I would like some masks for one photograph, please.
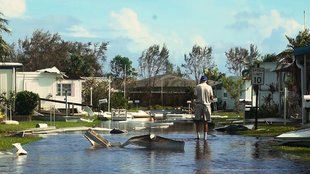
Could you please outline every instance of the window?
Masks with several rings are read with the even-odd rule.
[[[67,96],[71,96],[72,94],[71,84],[57,84],[57,94],[55,95],[60,96],[65,96],[66,94],[67,91]]]
[[[227,92],[224,92],[223,95],[224,98],[227,98]]]

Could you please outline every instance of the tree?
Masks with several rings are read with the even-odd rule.
[[[124,89],[124,93],[123,97],[127,97],[125,95],[126,88],[126,84],[128,80],[130,81],[137,77],[137,73],[135,69],[135,68],[132,67],[132,61],[130,61],[128,57],[123,57],[119,55],[116,56],[116,57],[112,59],[110,63],[111,71],[111,75],[113,78],[113,83],[115,86],[120,87]]]
[[[274,53],[272,54],[267,54],[261,57],[261,61],[264,62],[274,62],[278,61],[278,56]]]
[[[126,74],[126,78],[129,77],[129,78],[132,77],[138,76],[137,75],[135,68],[132,67],[132,61],[127,57],[123,57],[119,55],[118,55],[110,62],[111,72],[112,76],[116,79],[123,79],[125,76]]]
[[[183,73],[182,75],[181,68],[178,66],[177,66],[175,71],[174,66],[170,61],[169,61],[167,61],[166,65],[165,74],[169,74],[174,75],[179,77],[183,77],[184,75]]]
[[[0,60],[2,61],[6,61],[6,57],[10,55],[11,49],[9,45],[3,40],[2,35],[3,32],[8,33],[9,33],[12,31],[8,28],[7,24],[8,26],[8,20],[3,18],[3,15],[0,11]]]
[[[184,75],[182,72],[180,67],[178,65],[177,68],[175,72],[174,73],[176,76],[183,77]]]
[[[292,63],[293,61],[293,56],[292,56],[294,49],[300,47],[309,46],[310,44],[310,34],[309,29],[306,29],[302,31],[299,31],[298,35],[294,38],[290,37],[286,35],[285,37],[287,38],[288,42],[287,49],[286,49],[277,55],[277,56],[281,58],[279,61],[280,64]]]
[[[59,34],[52,34],[48,32],[44,32],[40,30],[33,31],[32,38],[27,38],[24,40],[19,39],[18,43],[18,47],[16,57],[17,61],[23,64],[26,71],[34,71],[40,69],[47,68],[55,66],[62,71],[64,70],[63,66],[67,66],[66,58],[68,57],[67,47],[64,43]]]
[[[299,31],[298,35],[294,38],[288,37],[286,34],[286,37],[289,42],[290,43],[286,46],[290,49],[292,49],[300,47],[309,46],[310,44],[310,36],[309,29],[306,29],[302,31]]]
[[[230,72],[238,76],[241,76],[243,71],[249,69],[251,69],[257,61],[259,54],[256,46],[252,44],[250,46],[250,51],[244,48],[240,47],[231,48],[228,52],[225,52],[226,58],[227,56],[226,66]]]
[[[238,47],[232,48],[227,52],[225,52],[227,59],[226,65],[231,73],[233,73],[238,76],[235,79],[223,76],[222,81],[223,86],[234,100],[235,102],[235,110],[239,112],[239,100],[241,92],[241,88],[243,84],[244,83],[243,78],[247,79],[250,78],[252,69],[258,61],[259,53],[256,46],[252,44],[250,46],[250,50],[248,50],[244,48]]]
[[[243,83],[243,79],[240,77],[235,78],[223,76],[222,75],[221,80],[223,86],[234,100],[235,110],[237,113],[240,109],[240,100],[239,102],[241,91],[241,87]]]
[[[194,75],[195,80],[197,85],[199,82],[200,77],[203,73],[204,69],[208,68],[209,69],[213,69],[215,66],[212,55],[212,47],[201,47],[197,45],[194,45],[192,49],[192,52],[187,55],[184,55],[184,60],[186,64],[182,64],[182,67],[186,69],[185,70],[186,74],[189,74]]]
[[[210,80],[217,81],[221,81],[222,78],[225,77],[225,74],[218,71],[220,70],[217,68],[215,68],[211,70],[210,69],[206,69],[205,68],[204,73],[208,78]]]
[[[151,46],[146,50],[143,51],[141,57],[140,55],[139,62],[140,70],[142,77],[151,78],[149,77],[154,77],[159,74],[163,72],[166,68],[165,64],[166,65],[167,64],[169,56],[169,52],[165,45],[163,46],[161,50],[160,51],[160,46],[155,44],[156,45]]]
[[[155,44],[155,45],[150,46],[148,49],[143,51],[142,54],[139,59],[139,64],[140,70],[142,77],[146,77],[148,79],[148,83],[146,85],[146,89],[148,90],[149,100],[149,105],[151,105],[151,88],[154,87],[156,78],[157,75],[164,72],[165,71],[169,56],[169,52],[165,45],[160,49],[160,46]]]
[[[25,71],[35,71],[35,70],[47,68],[55,66],[61,71],[65,72],[71,77],[75,78],[79,76],[98,76],[103,74],[102,70],[102,66],[105,60],[106,60],[105,53],[107,49],[107,43],[95,43],[67,42],[63,40],[58,33],[52,34],[48,32],[44,32],[41,30],[36,30],[33,34],[31,38],[27,38],[24,40],[19,40],[18,45],[16,56],[16,61],[23,63]]]
[[[106,54],[108,43],[109,42],[93,43],[89,43],[91,42],[86,43],[76,42],[64,42],[69,45],[68,46],[68,53],[70,54],[74,54],[79,56],[83,59],[85,68],[87,68],[90,74],[84,74],[84,76],[102,76],[103,74],[103,66],[106,61]]]
[[[84,100],[83,103],[87,105],[90,105],[90,98],[91,93],[90,90],[92,87],[92,100],[93,108],[100,108],[99,104],[99,100],[102,99],[108,99],[108,95],[109,89],[108,87],[109,83],[107,79],[99,79],[91,78],[89,79],[88,79],[83,83],[82,94]],[[107,107],[106,105],[102,107]],[[105,110],[107,110],[106,108]]]
[[[92,67],[84,60],[82,56],[73,54],[71,54],[69,58],[69,59],[66,60],[66,64],[69,65],[70,65],[65,68],[66,75],[72,78],[78,78],[82,76],[86,76],[87,77],[92,75],[93,74]]]
[[[165,66],[166,66],[165,70],[165,74],[173,74],[174,72],[174,65],[169,61],[167,61]]]

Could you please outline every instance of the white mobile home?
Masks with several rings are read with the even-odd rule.
[[[6,92],[6,97],[8,97],[10,92],[18,92],[26,90],[31,91],[38,94],[41,99],[41,109],[50,109],[51,107],[60,108],[66,108],[65,102],[67,94],[67,102],[82,104],[82,84],[83,80],[79,79],[67,79],[65,75],[59,71],[56,67],[39,70],[32,72],[17,72],[16,69],[22,67],[22,64],[18,63],[8,63],[0,63],[0,90],[1,94]],[[75,105],[74,106],[78,111],[82,110],[81,106]],[[46,100],[56,100],[61,102],[52,102]]]
[[[6,96],[7,98],[10,92],[15,92],[16,90],[16,69],[22,67],[22,64],[18,63],[4,62],[0,62],[0,93],[6,93]]]
[[[43,100],[41,100],[41,109],[49,109],[54,107],[57,108],[66,108],[65,103],[60,103],[66,101],[66,95],[67,97],[67,102],[77,103],[82,104],[82,81],[84,80],[79,79],[75,80],[71,79],[66,79],[64,74],[63,74],[55,67],[49,68],[33,72],[17,72],[17,91],[21,91],[25,90],[33,92],[39,94],[41,99],[56,100],[61,102],[54,102]],[[82,110],[81,106],[74,106],[79,112]]]

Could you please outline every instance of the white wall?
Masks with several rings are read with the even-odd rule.
[[[269,89],[269,86],[267,85],[274,84],[277,88],[275,89],[279,89],[279,84],[277,80],[277,73],[273,71],[275,68],[277,64],[277,62],[263,62],[265,63],[261,63],[260,66],[261,67],[265,69],[265,81],[264,85],[261,85],[259,93],[259,99],[260,105],[264,104],[264,97],[269,96],[267,95],[271,92],[267,89]],[[272,97],[275,104],[279,104],[279,97],[280,93],[277,91],[273,93]]]
[[[71,87],[72,95],[67,97],[67,101],[69,102],[80,103],[81,105],[82,101],[82,84],[83,80],[76,80],[64,79],[61,81],[56,82],[55,87],[55,88],[57,88],[57,84],[61,83],[62,84],[71,84]],[[65,101],[65,96],[58,96],[56,95],[57,91],[55,91],[55,95],[54,99],[57,100]],[[65,108],[65,104],[57,104],[56,107],[59,108]],[[82,107],[80,106],[76,106],[76,105],[73,107],[78,109],[78,111],[82,111]]]
[[[71,84],[72,88],[72,96],[68,96],[67,102],[68,101],[69,102],[82,103],[82,95],[81,91],[82,87],[82,80],[69,80],[61,79],[60,76],[54,73],[31,72],[18,72],[17,75],[17,92],[25,90],[30,91],[36,93],[42,98],[50,99],[54,100],[65,101],[65,96],[57,96],[57,84],[61,83],[70,84]],[[52,102],[46,101],[41,101],[41,107],[44,109],[50,109],[51,107],[62,108],[66,108],[65,104],[61,103]],[[79,110],[77,111],[81,111],[81,106],[75,106],[77,105],[73,106]]]
[[[17,88],[17,92],[23,91],[25,90],[33,92],[38,94],[40,98],[46,98],[50,93],[53,97],[55,95],[56,87],[56,79],[58,75],[56,74],[50,73],[30,72],[17,72],[17,83],[16,81]],[[42,101],[40,106],[44,109],[48,109],[51,108],[52,104],[53,103]],[[52,99],[54,98],[49,98]]]
[[[7,95],[8,98],[9,93],[13,90],[12,87],[13,89],[12,82],[13,70],[11,69],[0,69],[0,93],[1,95],[4,91]]]

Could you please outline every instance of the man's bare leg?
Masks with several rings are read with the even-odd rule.
[[[199,139],[200,138],[199,131],[199,121],[195,121],[196,133],[196,139]]]
[[[204,140],[207,140],[208,124],[208,121],[204,121]]]

